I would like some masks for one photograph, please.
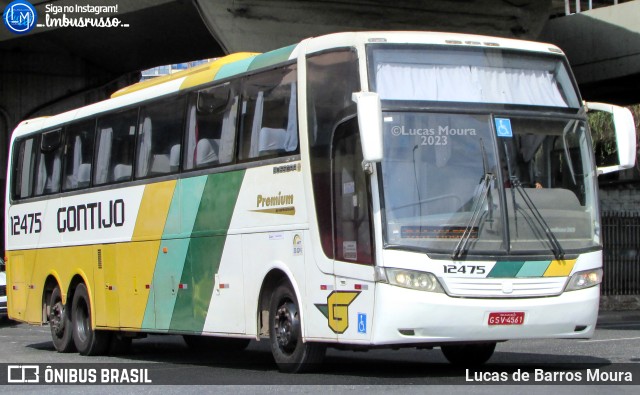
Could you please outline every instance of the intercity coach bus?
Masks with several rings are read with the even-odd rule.
[[[584,104],[562,51],[553,45],[481,36],[420,32],[362,32],[326,35],[264,54],[236,53],[188,71],[139,83],[115,93],[111,99],[54,116],[23,121],[12,134],[6,196],[5,230],[10,318],[36,325],[49,324],[55,349],[91,356],[125,348],[133,338],[150,333],[182,334],[189,345],[209,345],[212,351],[242,349],[252,340],[268,339],[276,363],[283,372],[305,371],[321,361],[327,348],[440,347],[449,362],[480,365],[490,358],[498,341],[532,338],[590,338],[596,325],[602,269],[601,228],[597,196],[597,175],[630,167],[635,162],[635,128],[629,111],[597,103],[590,107],[613,113],[618,148],[617,163],[597,169]]]

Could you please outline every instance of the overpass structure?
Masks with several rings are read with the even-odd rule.
[[[538,40],[551,42],[562,48],[568,57],[582,93],[587,99],[622,104],[636,104],[640,102],[640,1],[632,1],[595,9],[549,20],[543,29]]]
[[[579,81],[587,72],[590,76],[583,81],[590,84],[602,78],[597,72],[582,71],[584,65],[591,63],[594,53],[603,53],[594,62],[602,62],[601,57],[623,59],[627,69],[612,74],[636,74],[632,59],[624,60],[625,52],[639,53],[640,37],[634,22],[640,14],[640,0],[553,20],[545,26],[550,17],[562,13],[570,2],[557,0],[399,0],[392,2],[385,0],[120,0],[116,2],[100,0],[32,0],[38,15],[38,26],[26,34],[17,35],[0,26],[0,128],[11,127],[24,118],[50,113],[102,99],[118,87],[136,81],[139,70],[159,65],[217,56],[238,51],[265,51],[294,43],[304,38],[338,31],[361,30],[423,30],[450,31],[532,39],[548,39],[564,48],[577,69]],[[127,28],[64,27],[65,20],[84,17],[115,17],[127,24]],[[114,12],[79,12],[78,5],[95,5],[116,4]],[[0,8],[4,10],[11,0],[0,0]]]

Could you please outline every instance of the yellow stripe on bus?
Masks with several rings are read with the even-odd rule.
[[[118,265],[117,275],[118,279],[118,288],[117,292],[119,300],[120,316],[119,327],[124,328],[137,329],[141,328],[151,288],[160,242],[155,241],[124,243],[116,246],[116,254]]]
[[[145,186],[145,190],[143,196],[138,213],[135,228],[132,237],[132,241],[136,241],[160,239],[163,233],[169,209],[176,185],[176,180],[150,184]]]
[[[198,72],[188,75],[179,88],[182,90],[203,84],[213,81],[215,76],[223,65],[231,63],[258,55],[258,53],[253,53],[243,52],[241,53],[236,53],[229,55],[207,64],[205,64],[209,67],[205,67]]]
[[[548,267],[543,276],[546,277],[562,277],[570,275],[576,262],[576,258],[572,260],[553,260]]]

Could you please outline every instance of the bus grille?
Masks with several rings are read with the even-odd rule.
[[[529,297],[552,296],[561,294],[567,281],[567,277],[544,277],[542,278],[485,278],[481,279],[469,278],[445,278],[441,279],[443,282],[447,292],[450,296],[473,297],[484,298],[512,298]]]

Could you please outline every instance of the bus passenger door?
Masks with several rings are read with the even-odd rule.
[[[334,206],[334,234],[335,256],[334,269],[336,277],[335,294],[331,296],[334,300],[329,303],[333,313],[328,315],[339,340],[354,341],[368,341],[371,337],[370,329],[373,317],[375,283],[374,278],[374,255],[371,210],[371,193],[367,175],[362,168],[363,158],[357,120],[353,118],[338,126],[335,131],[332,155],[332,198]]]
[[[96,326],[116,328],[120,327],[118,296],[118,288],[116,284],[116,261],[115,257],[114,244],[98,245],[93,246],[94,268],[93,274],[94,278],[94,310]]]

